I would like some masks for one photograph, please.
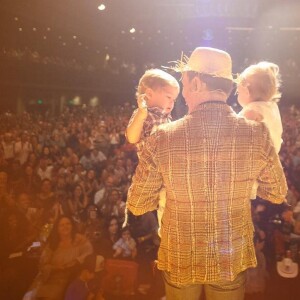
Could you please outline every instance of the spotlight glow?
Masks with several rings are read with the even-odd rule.
[[[98,6],[98,10],[102,11],[106,9],[106,6],[104,4],[101,4]]]
[[[128,31],[131,33],[135,33],[136,31],[136,29],[134,28],[132,28]]]

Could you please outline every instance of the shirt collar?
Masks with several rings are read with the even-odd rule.
[[[212,110],[215,111],[223,111],[229,113],[234,113],[233,109],[225,102],[223,101],[214,100],[210,100],[212,101],[201,102],[203,103],[198,104],[195,108],[190,114],[192,114],[198,111]]]
[[[151,107],[147,109],[149,110],[148,111],[160,117],[165,117],[170,118],[171,114],[170,116],[170,113],[164,113],[163,109],[162,109],[159,107]]]

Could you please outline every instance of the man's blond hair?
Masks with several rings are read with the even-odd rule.
[[[150,88],[154,90],[161,89],[169,86],[180,89],[179,88],[179,86],[178,82],[175,77],[164,71],[159,69],[148,69],[144,74],[141,78],[140,77],[138,88],[137,86],[136,97],[137,97],[142,94],[145,94],[147,88]]]

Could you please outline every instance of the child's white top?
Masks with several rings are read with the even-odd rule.
[[[258,114],[257,115],[259,120],[260,115],[262,118],[261,122],[264,122],[269,130],[272,141],[277,152],[277,154],[280,150],[282,142],[282,134],[283,130],[282,125],[280,113],[277,103],[273,101],[254,101],[256,102],[251,102],[245,106],[239,114],[240,116],[244,116],[248,110]]]

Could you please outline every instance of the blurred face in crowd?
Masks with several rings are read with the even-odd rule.
[[[91,180],[95,178],[95,171],[93,170],[89,170],[87,174],[88,179]]]
[[[67,218],[63,218],[59,221],[58,228],[58,233],[60,237],[65,236],[71,236],[72,230],[72,225],[71,221]]]
[[[44,155],[49,155],[50,153],[50,151],[48,147],[44,147],[43,152]]]
[[[107,178],[105,182],[105,186],[108,187],[108,188],[113,186],[114,184],[114,179],[110,176],[108,177]]]
[[[118,223],[117,219],[112,219],[109,224],[109,226],[108,230],[110,234],[116,234],[118,231]]]
[[[80,197],[81,196],[83,192],[82,193],[82,189],[80,185],[77,185],[75,188],[74,192],[74,196],[76,197]]]
[[[30,199],[28,194],[24,193],[23,193],[19,195],[18,200],[18,204],[21,209],[25,211],[27,211],[27,210],[30,206]]]
[[[43,181],[41,188],[42,192],[45,193],[50,193],[52,190],[52,186],[50,181],[48,180],[44,180],[46,181]]]
[[[119,199],[119,191],[116,190],[112,190],[110,194],[110,201],[114,203],[118,201],[117,200]]]

